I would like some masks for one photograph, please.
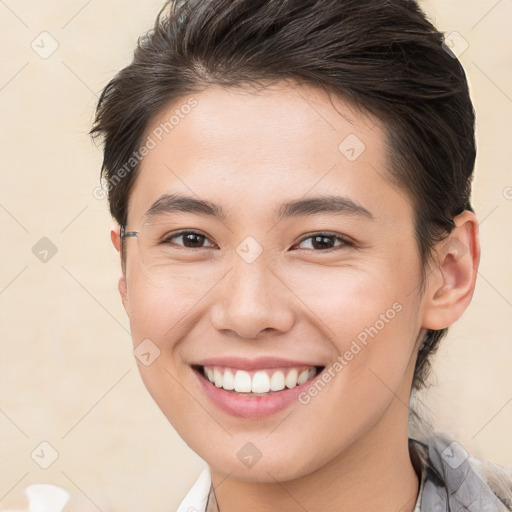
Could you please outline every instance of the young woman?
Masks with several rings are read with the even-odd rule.
[[[413,0],[176,0],[164,6],[152,31],[140,39],[132,63],[117,74],[102,93],[92,133],[104,139],[103,175],[107,184],[111,212],[117,223],[110,236],[121,257],[120,295],[128,315],[142,379],[156,403],[188,445],[208,463],[178,511],[378,511],[512,510],[511,476],[501,467],[473,459],[457,441],[427,426],[408,436],[416,411],[409,406],[412,394],[426,384],[430,358],[449,327],[460,317],[472,299],[480,254],[477,219],[469,201],[475,159],[474,114],[464,71],[443,38]]]

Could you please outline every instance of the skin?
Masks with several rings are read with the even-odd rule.
[[[408,406],[417,351],[426,330],[446,328],[458,319],[471,301],[480,254],[476,216],[470,212],[460,214],[449,240],[435,248],[435,265],[429,270],[424,295],[419,294],[421,265],[414,233],[414,207],[406,192],[391,182],[387,169],[386,140],[380,121],[353,109],[344,99],[309,86],[282,82],[261,92],[213,87],[193,95],[199,104],[145,157],[130,197],[127,229],[164,234],[186,228],[205,233],[204,249],[187,248],[183,237],[174,238],[166,266],[146,258],[143,248],[152,238],[129,238],[118,290],[129,318],[134,346],[149,338],[161,353],[148,367],[137,361],[146,388],[182,438],[209,466],[221,512],[249,511],[412,511],[418,492],[418,479],[408,454]],[[348,350],[352,341],[398,301],[403,309],[306,405],[296,403],[279,413],[256,420],[234,417],[218,409],[204,393],[189,365],[209,356],[279,356],[329,366]],[[373,220],[362,215],[322,213],[273,221],[272,211],[284,201],[329,194],[345,196],[370,211]],[[188,213],[173,214],[142,229],[142,216],[163,192],[185,194],[216,203],[225,209],[228,217],[224,221]],[[349,134],[355,134],[367,147],[355,161],[349,161],[337,147]],[[331,238],[334,249],[320,249],[304,236],[326,231],[351,239],[353,247]],[[250,235],[264,248],[262,254],[250,264],[237,254],[236,247]],[[236,454],[249,441],[263,454],[256,464],[247,468]],[[162,110],[151,122],[146,135],[168,119],[179,105],[175,103]],[[120,250],[119,227],[114,225],[110,234],[115,247]]]

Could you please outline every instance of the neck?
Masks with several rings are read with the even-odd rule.
[[[279,512],[283,510],[290,512],[304,512],[304,510],[321,510],[325,512],[361,512],[378,510],[382,512],[413,512],[419,489],[419,480],[410,458],[407,427],[408,411],[400,400],[394,400],[380,421],[365,434],[353,442],[344,450],[326,464],[305,476],[284,482],[266,483],[241,481],[211,470],[212,480],[215,490],[219,512],[237,512],[242,509],[246,512]]]

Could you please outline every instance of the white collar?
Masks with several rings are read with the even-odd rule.
[[[206,507],[209,492],[211,485],[211,476],[209,467],[205,467],[202,471],[197,479],[179,506],[177,512],[188,512],[192,511],[197,512],[204,512]]]

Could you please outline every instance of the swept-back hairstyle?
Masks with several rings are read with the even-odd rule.
[[[387,167],[389,178],[402,187],[414,203],[416,237],[422,268],[422,286],[436,245],[454,228],[453,218],[466,209],[473,211],[470,202],[471,183],[476,155],[474,134],[475,116],[463,67],[444,42],[445,36],[433,26],[414,0],[173,0],[164,5],[152,30],[139,39],[132,63],[120,71],[105,88],[100,97],[91,134],[101,137],[104,143],[103,177],[107,185],[110,213],[123,228],[126,223],[129,196],[137,175],[139,160],[135,158],[151,119],[163,108],[211,85],[230,87],[262,86],[285,79],[318,87],[347,99],[356,107],[375,116],[382,122],[388,142]],[[416,363],[413,388],[418,389],[425,385],[430,368],[429,359],[448,330],[427,331]]]

